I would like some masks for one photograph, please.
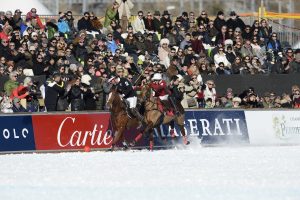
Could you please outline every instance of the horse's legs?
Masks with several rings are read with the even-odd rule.
[[[176,116],[175,120],[180,129],[180,131],[183,137],[183,142],[186,146],[187,145],[191,143],[188,141],[186,133],[184,127],[184,115],[181,115],[177,117]]]
[[[144,131],[139,133],[133,141],[133,142],[130,143],[130,146],[135,146],[135,145],[142,137],[146,135],[149,131],[150,130],[153,128],[153,125],[151,121],[144,130]]]
[[[115,131],[115,133],[112,144],[113,147],[118,143],[123,136],[123,132],[125,131],[125,126],[123,126],[119,128]]]
[[[167,140],[165,136],[162,136],[162,133],[159,125],[157,128],[156,126],[156,129],[158,133],[160,139],[166,144],[167,142]]]
[[[184,125],[178,125],[180,129],[180,131],[183,137],[183,143],[186,145],[190,144],[190,143],[187,138],[186,131],[185,133]]]
[[[169,125],[171,127],[170,132],[171,137],[174,138],[176,137],[174,129],[175,128],[175,124],[174,120],[172,120]]]
[[[149,138],[149,145],[150,151],[153,151],[154,145],[154,139],[153,135],[154,133],[154,129],[150,129],[152,130],[149,130],[149,135],[150,133]]]

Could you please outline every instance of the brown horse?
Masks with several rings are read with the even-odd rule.
[[[145,108],[145,112],[144,117],[145,117],[145,121],[147,125],[143,132],[139,134],[131,144],[131,145],[135,145],[135,144],[142,136],[142,134],[150,134],[149,138],[150,142],[150,150],[152,150],[154,145],[153,142],[153,131],[156,127],[159,134],[160,135],[161,135],[159,126],[163,124],[169,124],[173,122],[174,122],[179,126],[181,133],[183,136],[183,140],[185,145],[189,144],[184,127],[184,122],[185,118],[184,109],[179,101],[178,103],[177,101],[177,107],[180,114],[178,115],[169,116],[160,111],[157,104],[157,100],[152,94],[152,90],[148,87],[150,86],[144,86],[141,91],[141,93],[140,97],[142,100],[144,104]]]
[[[112,151],[116,145],[122,138],[125,143],[126,143],[125,139],[124,138],[124,131],[130,128],[137,127],[138,127],[139,123],[139,121],[135,118],[130,118],[127,113],[126,110],[126,106],[124,102],[122,100],[118,92],[114,89],[112,89],[108,97],[108,99],[106,105],[108,106],[111,113],[111,119],[113,127],[115,131],[115,132],[112,143]]]

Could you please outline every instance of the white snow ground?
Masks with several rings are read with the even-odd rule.
[[[41,200],[96,199],[153,200],[158,199],[179,200],[192,199],[233,200],[300,200],[300,146],[281,146],[272,147],[225,147],[199,148],[184,150],[163,150],[151,152],[146,151],[70,153],[46,154],[28,154],[0,155],[0,199],[12,200],[16,199]]]

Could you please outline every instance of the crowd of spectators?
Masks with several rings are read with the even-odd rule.
[[[126,77],[137,89],[150,82],[153,73],[162,73],[163,79],[172,84],[177,81],[176,87],[184,94],[182,105],[186,108],[298,108],[300,104],[300,88],[296,85],[292,86],[292,93],[278,94],[268,90],[262,97],[258,96],[250,85],[242,94],[237,94],[230,88],[225,91],[218,91],[213,80],[203,81],[202,75],[208,75],[227,76],[233,74],[287,74],[300,72],[300,51],[289,48],[282,49],[281,44],[272,28],[264,18],[260,21],[256,20],[251,24],[245,24],[241,18],[232,10],[226,20],[224,12],[219,11],[214,19],[209,18],[206,10],[200,13],[190,12],[184,12],[174,19],[168,11],[139,11],[134,19],[130,21],[131,11],[133,5],[130,0],[118,0],[106,9],[104,21],[99,19],[93,12],[87,12],[75,23],[72,11],[60,12],[58,18],[49,20],[43,23],[34,7],[25,16],[18,8],[14,13],[10,11],[0,12],[0,78],[5,76],[9,77],[0,96],[1,106],[1,111],[6,113],[16,112],[104,110],[107,97],[111,87],[107,80],[112,76]],[[35,76],[44,76],[46,81],[41,83],[35,80]]]

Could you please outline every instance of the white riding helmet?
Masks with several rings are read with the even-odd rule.
[[[153,81],[157,80],[161,80],[162,79],[162,75],[159,73],[155,73],[153,77],[152,78]]]

